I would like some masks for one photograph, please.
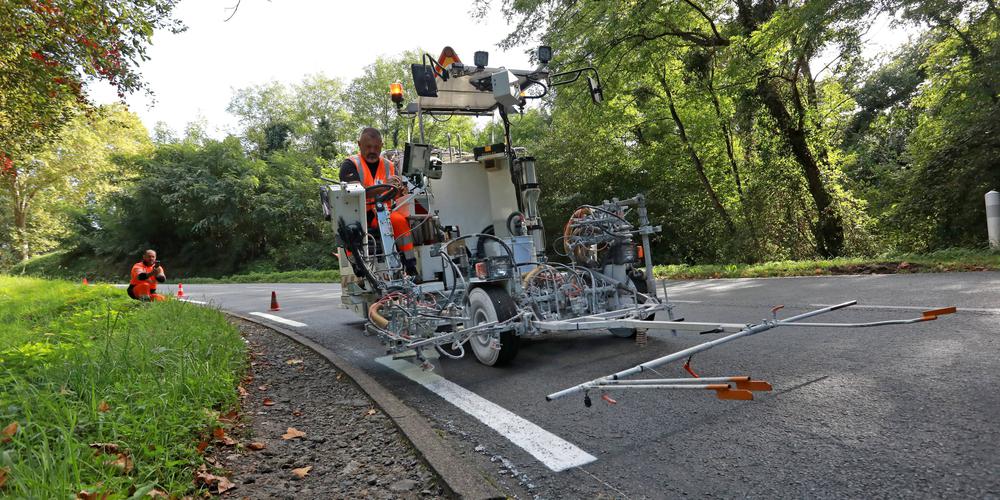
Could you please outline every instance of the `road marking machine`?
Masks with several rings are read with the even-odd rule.
[[[492,366],[510,362],[517,354],[521,338],[563,331],[607,332],[643,343],[648,332],[730,333],[723,337],[546,396],[548,401],[583,392],[585,404],[590,405],[590,391],[601,391],[603,400],[614,403],[606,391],[651,389],[712,391],[721,399],[752,400],[752,391],[769,390],[770,384],[747,377],[698,377],[690,367],[691,356],[729,342],[783,326],[856,328],[915,323],[956,311],[952,308],[929,311],[917,318],[866,323],[802,323],[804,319],[854,305],[853,301],[778,320],[776,307],[770,319],[754,325],[688,321],[674,316],[674,305],[658,293],[653,279],[650,237],[662,229],[651,223],[643,194],[582,206],[575,210],[552,245],[562,261],[549,258],[539,206],[541,192],[535,159],[512,143],[508,116],[556,87],[585,79],[594,103],[604,100],[598,71],[590,67],[555,73],[548,71],[551,48],[538,48],[539,67],[527,71],[488,66],[488,54],[477,51],[474,65],[464,65],[450,47],[436,60],[428,54],[411,68],[417,99],[403,108],[402,84],[392,84],[392,100],[419,124],[421,143],[407,142],[401,154],[401,178],[366,188],[359,183],[331,182],[320,190],[323,209],[335,232],[343,286],[342,303],[367,320],[366,331],[378,337],[393,355],[412,358],[428,370],[433,358],[461,358],[468,348],[482,364]],[[437,151],[424,142],[424,116],[491,116],[498,113],[504,128],[504,142],[475,148],[471,155]],[[396,210],[407,216],[415,246],[417,275],[406,273],[389,217]],[[684,359],[691,378],[627,379],[636,374],[655,373],[655,367]],[[370,206],[377,222],[369,232]],[[654,319],[661,311],[667,320]]]

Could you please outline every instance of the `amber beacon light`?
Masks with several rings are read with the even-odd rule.
[[[399,82],[395,82],[390,84],[390,92],[391,100],[398,106],[396,107],[401,107],[403,100],[403,85]]]

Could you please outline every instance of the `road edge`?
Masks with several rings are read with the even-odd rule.
[[[313,351],[325,359],[350,378],[376,403],[406,437],[427,463],[441,478],[446,488],[459,497],[470,499],[482,499],[505,498],[502,492],[493,487],[485,478],[485,472],[470,464],[457,455],[442,439],[423,416],[403,402],[373,378],[329,349],[296,332],[255,319],[242,314],[224,310],[219,310],[225,314],[275,331]]]

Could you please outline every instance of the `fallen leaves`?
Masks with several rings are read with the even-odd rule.
[[[15,435],[18,429],[18,424],[16,421],[11,423],[5,427],[0,432],[0,443],[5,443],[11,441],[13,436]]]
[[[237,444],[236,440],[231,437],[227,435],[224,429],[220,427],[216,427],[213,431],[213,436],[216,442],[220,443],[226,446],[233,446]]]
[[[216,493],[221,494],[237,486],[227,478],[209,473],[206,467],[203,464],[200,469],[195,472],[195,477],[194,481],[196,486],[205,486],[211,490],[214,486]]]
[[[85,490],[80,490],[76,495],[76,500],[103,500],[109,497],[109,493],[105,492],[89,492]]]
[[[127,451],[121,451],[119,445],[115,443],[90,443],[89,447],[94,448],[96,457],[105,454],[112,456],[103,461],[104,465],[112,467],[123,473],[128,474],[134,469],[134,464]]]
[[[3,488],[6,482],[8,477],[9,470],[7,467],[4,467],[0,468],[0,488]]]
[[[371,416],[377,414],[378,412],[375,408],[371,408],[366,412],[366,416]]]
[[[268,386],[266,385],[262,385],[257,387],[257,389],[260,391],[266,391],[268,390]]]
[[[304,466],[306,467],[297,468],[290,470],[294,475],[301,479],[306,477],[309,473],[313,466]]]
[[[293,427],[289,427],[286,432],[286,433],[282,435],[282,439],[287,440],[298,438],[302,437],[306,435],[306,433],[298,430]]]
[[[196,450],[199,454],[203,454],[208,446],[209,444],[208,442],[203,440],[203,441],[199,442],[196,448]]]
[[[241,385],[239,386],[238,387],[238,392],[240,397],[245,399],[248,395],[248,393],[245,388]]]
[[[98,411],[104,413],[110,411],[111,407],[110,406],[106,401],[102,400],[97,407]]]
[[[125,453],[118,453],[114,459],[109,459],[104,462],[104,464],[117,469],[121,472],[127,474],[131,472],[134,468],[133,460]]]
[[[115,454],[119,452],[119,446],[114,443],[90,443],[88,447],[94,448],[98,450],[98,454],[101,452],[109,454]]]
[[[336,378],[337,381],[341,380],[343,373],[342,372],[338,372],[335,378]]]
[[[268,398],[264,398],[263,402],[261,403],[265,406],[273,406],[275,403],[272,399]]]
[[[293,359],[289,359],[284,362],[288,365],[293,365],[302,364],[304,360],[295,358]]]
[[[218,417],[218,420],[223,423],[231,424],[236,423],[239,419],[239,414],[236,410],[232,410],[225,414]]]
[[[302,416],[303,413],[302,412],[298,410],[294,410],[292,413],[293,416],[297,417]]]
[[[251,450],[258,451],[262,450],[266,448],[266,444],[259,442],[252,442],[247,445],[247,448]]]

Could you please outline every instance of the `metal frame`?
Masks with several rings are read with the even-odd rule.
[[[630,380],[624,383],[622,379],[647,371],[655,372],[655,368],[684,359],[690,360],[691,356],[724,344],[783,326],[853,328],[862,328],[892,325],[901,325],[934,320],[939,316],[953,313],[958,310],[954,307],[924,311],[920,317],[904,319],[857,323],[802,323],[801,320],[856,305],[857,300],[847,302],[814,310],[784,319],[777,319],[776,314],[783,306],[771,309],[775,318],[755,325],[745,325],[730,335],[694,346],[635,366],[606,376],[602,377],[547,395],[546,400],[551,401],[581,392],[586,392],[593,389],[690,389],[694,387],[688,384],[672,385],[681,382],[694,382],[723,381],[718,378],[665,379]],[[680,329],[680,325],[695,325],[695,323],[677,322],[646,322],[653,329],[668,327]],[[738,325],[726,324],[716,324],[712,331],[725,332],[731,331]],[[707,387],[718,390],[731,390],[734,388]],[[723,377],[731,382],[734,377]],[[711,324],[703,323],[699,325],[712,326]]]

